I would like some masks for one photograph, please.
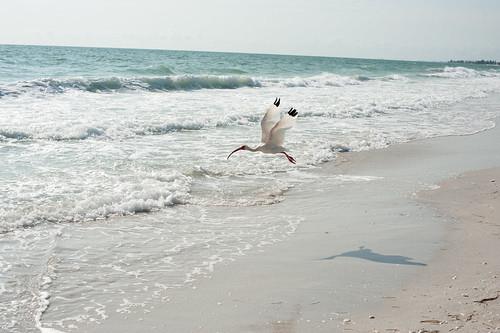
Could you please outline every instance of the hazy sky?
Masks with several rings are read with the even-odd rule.
[[[230,0],[13,0],[2,0],[0,7],[0,43],[148,48],[246,52],[337,56],[371,58],[436,60],[485,58],[500,60],[500,1],[490,0],[465,1],[461,0]]]

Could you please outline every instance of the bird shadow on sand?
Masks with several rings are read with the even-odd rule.
[[[370,249],[362,246],[357,250],[349,251],[336,255],[324,258],[321,260],[332,260],[339,257],[347,257],[358,258],[380,263],[394,264],[405,265],[426,266],[426,264],[424,263],[414,261],[414,259],[409,257],[397,255],[387,255],[374,252]]]

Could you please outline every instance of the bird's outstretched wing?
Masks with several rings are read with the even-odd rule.
[[[279,121],[271,130],[270,137],[268,142],[275,146],[283,146],[284,142],[285,131],[291,128],[295,125],[298,113],[295,108],[291,108],[286,115],[283,116]]]
[[[276,98],[272,106],[268,108],[261,122],[261,126],[262,132],[261,140],[264,144],[269,140],[272,129],[280,119],[280,116],[278,108],[280,104],[280,99]]]

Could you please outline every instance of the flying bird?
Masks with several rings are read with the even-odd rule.
[[[295,124],[298,111],[292,107],[280,120],[280,113],[278,109],[280,102],[280,98],[276,98],[272,106],[268,108],[261,122],[262,135],[261,140],[262,144],[254,148],[244,145],[231,152],[227,158],[228,160],[231,155],[240,150],[245,150],[253,152],[260,152],[270,154],[284,154],[290,163],[296,164],[296,160],[292,156],[288,154],[283,146],[284,142],[285,131],[293,127]]]

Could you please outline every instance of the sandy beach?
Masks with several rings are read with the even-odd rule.
[[[465,332],[496,332],[500,330],[500,263],[498,258],[500,231],[499,217],[500,201],[498,180],[500,176],[500,167],[469,172],[440,183],[440,188],[436,190],[418,192],[419,201],[435,207],[437,211],[452,219],[446,236],[439,251],[427,267],[423,268],[410,283],[404,285],[400,292],[391,297],[386,297],[382,310],[374,311],[378,315],[355,316],[352,327],[353,331],[368,332],[450,332],[454,331]]]
[[[147,313],[133,311],[124,318],[114,313],[100,325],[85,327],[84,332],[126,331],[131,332],[381,332],[444,332],[456,330],[466,332],[486,332],[498,330],[499,263],[495,258],[499,250],[498,233],[498,189],[500,158],[500,131],[498,127],[474,135],[442,137],[395,145],[383,150],[343,154],[340,162],[327,164],[314,173],[318,180],[307,184],[308,191],[301,191],[301,184],[287,194],[285,201],[277,205],[240,208],[241,214],[263,216],[270,210],[284,216],[307,216],[289,239],[261,250],[251,251],[234,262],[225,262],[216,266],[214,272],[196,281],[189,287],[171,290],[168,300]],[[224,210],[214,210],[209,213],[223,217]],[[491,99],[490,106],[497,107],[498,99]]]

